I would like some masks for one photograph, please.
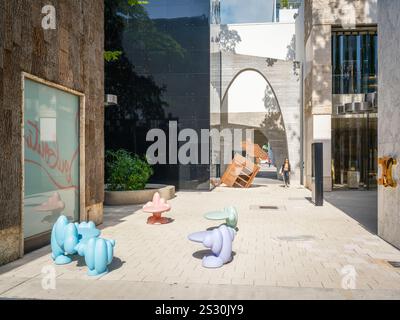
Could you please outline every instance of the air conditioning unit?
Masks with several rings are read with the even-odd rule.
[[[104,102],[105,100],[104,105],[107,106],[113,106],[118,105],[118,97],[116,95],[106,94],[105,97]]]
[[[356,111],[356,106],[354,102],[350,103],[346,103],[344,106],[345,108],[345,112],[348,113],[355,113]]]
[[[365,95],[365,101],[370,103],[371,107],[373,110],[377,110],[378,106],[378,94],[375,92],[371,93],[369,93]]]
[[[339,115],[345,114],[345,107],[343,105],[339,105],[337,106],[336,107],[336,114]]]
[[[356,107],[357,111],[362,113],[363,112],[369,112],[373,111],[373,108],[372,103],[368,102],[358,102],[360,103],[356,103]]]

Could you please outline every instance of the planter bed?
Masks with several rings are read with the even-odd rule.
[[[154,184],[148,184],[144,190],[130,191],[105,191],[105,199],[104,204],[109,206],[130,205],[140,204],[144,204],[152,200],[155,193],[159,191],[161,198],[166,199],[164,200],[169,200],[175,197],[175,187],[173,186]]]

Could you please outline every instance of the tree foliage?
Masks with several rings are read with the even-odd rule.
[[[126,191],[143,190],[150,178],[153,174],[153,170],[146,160],[121,149],[117,151],[107,151],[106,156],[106,171],[107,179],[106,181],[108,185],[107,189],[110,191]]]
[[[116,61],[121,57],[122,53],[122,51],[105,51],[104,54],[104,58],[106,62],[111,62]]]

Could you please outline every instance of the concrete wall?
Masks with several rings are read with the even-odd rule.
[[[72,0],[54,0],[50,2],[56,7],[57,17],[56,30],[43,30],[41,24],[43,16],[41,12],[43,6],[48,5],[48,1],[38,0],[32,1],[14,0],[12,1],[0,1],[0,165],[0,265],[16,259],[23,254],[23,237],[21,226],[21,201],[23,194],[21,139],[22,105],[21,75],[23,71],[44,79],[84,93],[86,97],[86,166],[85,170],[87,179],[85,187],[86,201],[86,210],[89,214],[89,218],[98,222],[102,221],[102,206],[104,191],[104,139],[103,135],[104,117],[103,52],[104,40],[103,1]]]
[[[400,1],[386,0],[379,0],[378,19],[378,24],[379,28],[378,33],[379,52],[378,99],[378,151],[379,157],[390,156],[400,160],[400,90],[400,75],[398,71],[400,68],[399,54],[400,50],[400,21],[399,17],[400,9]],[[400,248],[400,186],[394,188],[379,186],[378,193],[378,234],[387,241]],[[400,165],[397,165],[394,170],[397,183],[400,184]]]
[[[275,158],[278,165],[288,156],[293,168],[293,181],[300,181],[300,143],[301,139],[300,124],[300,78],[298,64],[294,62],[270,59],[263,57],[250,56],[227,53],[222,53],[222,95],[225,99],[220,110],[213,110],[211,117],[215,119],[220,118],[221,127],[253,128],[258,130],[270,139]],[[248,83],[242,88],[235,85],[236,80],[246,79],[246,73],[251,81],[257,81],[258,93],[257,97],[249,97],[246,90]],[[229,106],[232,96],[229,92],[231,85],[235,91],[234,97],[242,97],[233,108]],[[270,88],[273,94],[266,94],[263,88]],[[247,98],[250,103],[245,103]],[[234,111],[231,114],[228,110]]]
[[[300,88],[300,130],[301,134],[300,167],[300,182],[303,186],[305,183],[304,175],[305,169],[305,163],[304,158],[306,146],[304,136],[305,138],[304,103],[304,83],[303,79],[304,67],[305,53],[304,34],[305,30],[304,17],[304,1],[298,10],[298,14],[295,20],[295,34],[296,38],[295,42],[296,48],[296,59],[299,63],[300,69],[300,77],[301,81]]]
[[[240,74],[231,85],[224,102],[228,103],[227,108],[228,113],[227,118],[229,126],[235,125],[249,127],[253,127],[264,135],[261,146],[266,143],[267,139],[270,143],[274,153],[278,166],[282,164],[283,159],[289,156],[288,144],[288,140],[285,133],[285,124],[280,112],[279,104],[270,85],[260,73],[250,70]],[[295,169],[298,165],[298,158],[291,158]]]
[[[358,24],[372,24],[377,22],[377,0],[359,0],[355,1],[345,0],[305,0],[304,5],[304,40],[305,54],[303,60],[304,106],[304,125],[310,125],[316,119],[321,119],[315,115],[325,115],[330,117],[332,113],[332,78],[331,55],[331,25],[341,25],[346,28],[351,28]],[[325,132],[319,133],[317,127],[310,131],[305,128],[304,133],[305,144],[304,149],[304,161],[311,164],[311,143],[321,140],[317,137],[321,135],[327,138],[324,141],[324,168],[329,168],[329,170],[324,170],[324,189],[329,192],[332,188],[332,179],[330,170],[331,166],[330,148],[331,138],[326,136]],[[306,187],[311,187],[311,167],[307,164],[305,172]],[[301,15],[298,19],[302,19]]]
[[[295,16],[298,12],[298,9],[280,9],[279,12],[279,22],[282,23],[294,23],[295,21]]]
[[[257,72],[253,71],[245,71],[239,75],[229,89],[228,96],[229,103],[228,110],[229,113],[258,112],[265,112],[268,106],[266,103],[266,96],[269,86],[263,76]]]
[[[275,23],[253,24],[231,24],[227,26],[230,31],[236,31],[240,38],[240,40],[236,43],[234,52],[237,54],[267,57],[282,60],[295,60],[295,24],[294,21],[291,23]]]
[[[214,106],[211,110],[212,124],[221,123],[221,128],[252,128],[267,138],[271,144],[277,165],[281,164],[285,157],[289,157],[293,168],[292,182],[300,182],[300,90],[299,71],[298,64],[294,62],[296,57],[295,32],[295,20],[290,23],[266,23],[232,24],[222,26],[222,81],[222,107],[220,111]]]
[[[221,26],[217,23],[220,21],[212,21],[210,28],[210,34],[211,38],[210,47],[210,111],[210,128],[215,129],[220,129],[220,120],[219,113],[221,102],[221,85],[220,81],[221,69],[220,44],[217,40],[220,35],[221,31]],[[210,174],[210,178],[213,179],[218,178],[218,174],[219,174],[217,165],[214,164],[214,159],[218,159],[219,154],[216,150],[212,150],[211,156]],[[218,114],[218,117],[215,117],[215,114]],[[213,109],[215,113],[213,117]]]
[[[304,62],[305,49],[304,38],[305,36],[304,31],[305,33],[304,16],[304,4],[302,4],[298,10],[298,14],[295,20],[295,35],[296,39],[295,44],[296,60],[300,62]]]

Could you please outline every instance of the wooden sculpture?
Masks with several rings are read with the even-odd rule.
[[[252,142],[248,140],[242,142],[242,150],[246,151],[247,155],[255,159],[256,163],[258,163],[262,160],[263,161],[269,160],[269,158],[268,153],[267,153],[257,144],[252,143]]]
[[[252,184],[256,176],[260,169],[260,167],[249,160],[245,158],[239,154],[235,154],[235,156],[228,168],[222,177],[221,182],[230,187],[249,188]]]

